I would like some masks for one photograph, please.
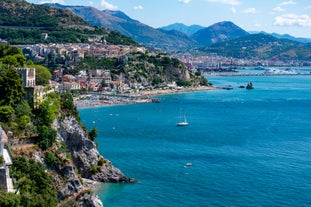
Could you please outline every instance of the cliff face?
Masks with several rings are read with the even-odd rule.
[[[75,118],[70,117],[66,117],[65,119],[58,121],[57,125],[58,137],[60,140],[66,143],[67,147],[72,154],[73,162],[77,168],[82,177],[96,181],[103,182],[113,182],[111,183],[120,182],[135,182],[135,180],[128,178],[118,169],[113,166],[110,161],[103,158],[98,151],[94,142],[90,140],[85,132],[81,127]]]

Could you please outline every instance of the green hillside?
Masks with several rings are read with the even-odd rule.
[[[106,29],[91,26],[82,19],[74,14],[69,10],[53,8],[42,5],[31,4],[23,0],[0,0],[0,38],[5,40],[12,44],[24,44],[47,43],[87,43],[90,36],[98,35],[105,36],[107,41],[115,44],[132,45],[138,45],[133,40],[118,33],[105,30]],[[42,33],[48,34],[48,39],[42,39],[41,37]]]
[[[40,5],[31,4],[23,0],[0,0],[0,13],[1,11],[0,20],[0,26],[11,26],[32,27],[36,27],[53,28],[57,27],[66,28],[73,28],[71,27],[80,28],[90,28],[90,26],[82,19],[71,12],[67,10],[51,8],[46,6]]]
[[[248,59],[252,58],[265,59],[269,59],[273,58],[277,59],[282,60],[294,59],[307,60],[311,58],[311,48],[306,44],[301,43],[285,39],[279,39],[267,34],[253,34],[226,42],[212,45],[208,47],[201,49],[201,51],[207,54],[215,53],[222,56],[237,58],[243,58]]]

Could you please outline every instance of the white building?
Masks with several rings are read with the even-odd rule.
[[[8,152],[9,151],[5,148],[5,144],[6,146],[8,142],[8,138],[5,132],[2,128],[0,125],[0,154],[2,157],[4,162],[0,163],[0,188],[9,192],[14,192],[13,183],[11,178],[10,177],[9,169],[8,166],[11,165],[12,165],[12,161],[11,157]]]

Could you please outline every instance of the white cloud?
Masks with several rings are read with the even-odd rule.
[[[117,10],[117,6],[115,6],[105,0],[102,0],[101,3],[101,7],[105,8],[103,9],[112,10]]]
[[[191,2],[191,0],[190,0],[179,0],[177,1],[185,4],[187,4]]]
[[[279,6],[276,7],[272,10],[275,12],[283,12],[286,10]]]
[[[259,29],[260,28],[262,28],[262,25],[258,23],[257,22],[254,26]]]
[[[94,4],[93,1],[90,1],[89,4],[90,5],[92,6]]]
[[[311,27],[311,18],[310,16],[306,14],[302,15],[290,14],[285,14],[287,15],[283,15],[275,17],[275,20],[274,25],[281,26],[298,26],[307,27]]]
[[[255,14],[256,13],[256,9],[254,8],[248,8],[244,10],[244,13],[249,14]]]
[[[307,10],[311,10],[311,5],[304,8]]]
[[[134,10],[143,10],[145,8],[143,6],[139,5],[138,6],[134,6]]]
[[[287,1],[285,1],[279,4],[281,6],[291,5],[295,5],[297,3],[295,1],[291,0]]]
[[[234,5],[232,6],[237,5],[241,4],[239,1],[235,0],[207,0],[207,2],[215,3],[219,3],[223,4]]]
[[[234,15],[235,14],[237,13],[237,10],[233,7],[232,6],[231,11]]]
[[[65,4],[64,0],[42,0],[41,2],[40,0],[40,4],[50,3],[54,3]]]

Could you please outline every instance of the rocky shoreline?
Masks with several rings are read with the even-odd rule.
[[[65,117],[54,121],[53,127],[57,130],[57,140],[61,143],[65,143],[68,150],[72,157],[72,162],[59,169],[59,173],[54,176],[55,183],[59,186],[58,193],[58,200],[62,201],[62,204],[73,202],[79,206],[102,207],[103,205],[99,198],[92,193],[95,187],[102,183],[115,183],[119,182],[124,183],[133,183],[137,182],[136,180],[125,176],[119,169],[114,167],[110,161],[106,159],[98,152],[96,144],[91,140],[89,139],[87,134],[83,129],[78,121],[73,117]]]

